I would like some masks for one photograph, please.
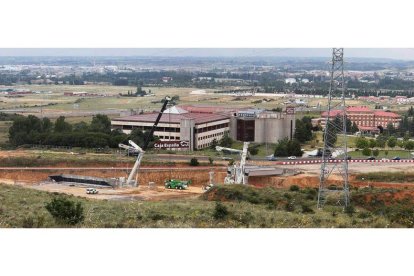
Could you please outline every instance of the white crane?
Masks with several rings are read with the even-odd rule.
[[[151,129],[147,134],[144,141],[143,148],[140,147],[130,139],[128,142],[132,147],[135,152],[138,152],[138,155],[133,167],[130,173],[126,182],[126,185],[137,186],[138,184],[138,180],[137,182],[139,168],[146,149],[148,149],[147,148],[155,130],[162,116],[162,115],[166,108],[167,104],[171,101],[171,97],[167,96],[164,101],[163,105]],[[131,149],[131,147],[123,144],[119,144],[119,147],[129,149],[127,150]],[[133,181],[134,176],[135,177],[135,181]],[[123,185],[123,183],[120,184]]]
[[[244,150],[228,149],[235,152],[237,152],[236,151],[241,153],[241,159],[238,165],[236,164],[231,168],[229,168],[228,173],[224,180],[225,185],[226,184],[247,184],[247,180],[245,176],[245,166],[248,153],[248,150],[249,142],[244,142],[243,149]]]
[[[139,169],[143,156],[145,152],[144,150],[131,140],[129,140],[128,142],[137,152],[138,150],[138,156],[130,173],[127,180],[126,184],[129,185],[133,186],[137,186],[137,180],[136,178],[134,183],[132,180],[133,180],[134,176],[138,176],[137,171]]]

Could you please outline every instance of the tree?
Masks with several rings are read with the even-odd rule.
[[[385,156],[388,156],[388,152],[389,154],[388,150],[385,150],[384,152]]]
[[[351,133],[355,133],[359,131],[359,129],[356,123],[354,122],[353,122],[351,127],[350,130]]]
[[[199,166],[199,162],[197,158],[192,158],[190,161],[190,166]]]
[[[357,148],[362,149],[367,148],[369,145],[369,141],[364,137],[359,137],[357,138],[355,143]]]
[[[370,156],[371,154],[371,149],[367,147],[363,149],[362,154],[365,156]]]
[[[412,105],[408,110],[407,114],[410,116],[414,116],[414,109]]]
[[[298,140],[294,139],[289,141],[286,137],[285,139],[280,140],[276,145],[274,156],[284,157],[291,156],[301,156],[303,155],[303,151],[301,150],[301,146]]]
[[[386,144],[387,138],[385,135],[381,134],[376,138],[376,146],[379,147],[384,148]]]
[[[226,131],[221,139],[219,143],[220,146],[225,147],[231,147],[233,143],[233,141],[231,137],[229,135],[227,131]]]
[[[327,125],[325,131],[328,129],[327,141],[326,142],[329,147],[333,147],[335,144],[337,140],[337,133],[341,131],[342,131],[342,121],[340,117],[338,116],[336,116],[333,120],[329,120],[327,123]],[[324,134],[324,140],[325,138],[325,132]]]
[[[257,155],[259,151],[257,147],[252,147],[248,150],[251,155]]]
[[[371,149],[376,147],[377,144],[375,139],[370,139],[369,142],[369,146]]]
[[[102,114],[98,114],[94,116],[93,115],[92,121],[90,127],[90,131],[95,132],[110,133],[111,131],[111,122],[107,115]]]
[[[346,132],[348,133],[352,132],[352,121],[348,118],[346,116]]]
[[[295,127],[295,131],[294,138],[295,138],[301,142],[303,143],[312,139],[312,127],[311,123],[305,122],[303,121],[303,117],[302,120],[296,119]]]
[[[71,127],[70,123],[65,122],[65,118],[64,116],[60,116],[56,121],[54,128],[54,132],[63,133],[67,132],[71,132],[72,130],[72,125]]]
[[[78,224],[84,220],[83,210],[84,210],[81,202],[76,203],[66,198],[62,197],[57,198],[53,198],[52,201],[46,204],[45,207],[48,211],[55,219],[59,223],[63,223],[72,225]]]
[[[406,141],[404,144],[404,148],[408,150],[413,150],[414,148],[414,141]]]
[[[387,126],[387,131],[388,135],[391,135],[395,133],[396,131],[394,125],[392,123],[388,123]]]
[[[218,144],[217,139],[214,138],[212,142],[211,143],[210,148],[214,150],[215,150],[215,149]]]
[[[380,150],[376,149],[375,150],[374,149],[372,153],[375,157],[379,156],[379,151]]]
[[[214,211],[213,215],[214,219],[218,220],[222,220],[226,218],[229,214],[229,212],[226,206],[220,203],[221,202],[216,202],[215,210]]]
[[[388,147],[393,148],[395,147],[397,143],[397,139],[393,136],[390,136],[387,142]]]

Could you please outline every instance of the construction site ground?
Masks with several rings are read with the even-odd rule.
[[[71,168],[66,167],[30,168],[25,167],[19,168],[0,168],[0,183],[24,186],[43,191],[65,193],[89,198],[121,200],[164,200],[197,196],[204,192],[203,187],[209,183],[209,172],[214,170],[214,183],[222,184],[226,174],[226,166],[210,167],[206,166],[198,167],[184,166],[173,167],[167,166],[142,167],[138,178],[139,186],[134,188],[99,188],[99,193],[95,195],[86,194],[85,187],[54,183],[48,180],[48,176],[54,174],[71,174],[92,176],[108,178],[126,176],[128,171],[126,168],[116,168],[112,167],[104,168],[91,167]],[[281,168],[295,169],[298,174],[291,176],[277,176],[255,177],[249,178],[249,184],[254,186],[261,187],[269,186],[279,188],[287,188],[292,185],[296,185],[300,187],[318,187],[319,179],[320,164],[284,165],[275,165],[270,162],[261,162],[260,165],[275,166]],[[354,178],[358,173],[381,172],[398,172],[405,173],[414,172],[414,166],[410,163],[349,163],[350,185],[361,187],[371,186],[378,187],[401,187],[414,190],[414,183],[396,183],[359,181]],[[191,180],[193,184],[186,190],[175,190],[165,189],[164,184],[165,179],[172,179]],[[331,184],[340,185],[342,180],[336,174],[330,177]],[[149,182],[154,182],[155,187],[149,187]]]
[[[168,157],[166,161],[141,166],[138,181],[140,185],[136,188],[128,188],[116,189],[100,188],[99,195],[87,195],[84,188],[58,184],[48,181],[48,176],[55,174],[70,174],[91,176],[107,178],[126,177],[133,163],[133,158],[127,159],[126,163],[117,162],[120,157],[114,156],[111,161],[110,155],[100,154],[86,154],[79,157],[67,152],[57,154],[31,150],[15,150],[13,151],[0,151],[0,159],[5,160],[12,158],[34,158],[34,166],[38,163],[37,155],[42,159],[52,161],[42,163],[53,165],[30,167],[0,167],[0,183],[25,186],[52,192],[58,192],[101,199],[126,199],[149,200],[163,200],[180,197],[190,197],[203,193],[202,187],[209,183],[209,172],[214,170],[214,183],[222,184],[226,175],[226,167],[228,162],[215,162],[215,166],[210,166],[205,163],[197,167],[188,166],[188,162],[174,160],[174,155]],[[270,161],[249,160],[247,164],[252,165],[268,166],[295,170],[298,174],[291,176],[278,176],[250,177],[248,181],[250,185],[261,187],[268,186],[280,188],[287,188],[292,185],[297,185],[301,187],[318,187],[319,182],[320,164],[305,164],[283,165]],[[367,181],[357,181],[354,176],[360,173],[379,172],[398,172],[405,173],[414,172],[414,167],[412,163],[387,163],[349,163],[350,185],[357,186],[398,187],[403,186],[409,188],[414,187],[414,183],[367,183]],[[165,189],[164,182],[167,179],[192,180],[189,190],[178,191]],[[340,186],[340,178],[333,174],[329,181]],[[155,189],[148,189],[148,182],[155,182]],[[110,163],[99,163],[104,157],[110,160]],[[56,154],[60,158],[54,159]],[[172,161],[174,165],[168,164]],[[68,162],[69,158],[73,162]]]

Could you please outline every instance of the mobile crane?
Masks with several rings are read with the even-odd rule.
[[[137,144],[130,140],[128,141],[129,143],[135,150],[138,154],[137,158],[125,184],[130,185],[136,187],[138,184],[137,177],[138,179],[138,174],[141,162],[144,155],[145,151],[148,147],[149,143],[158,124],[162,116],[162,115],[171,99],[171,98],[172,97],[166,96],[162,107],[152,127],[145,137],[143,146],[142,148],[137,145]],[[122,145],[119,146],[124,148],[126,147],[130,148],[131,147],[125,145],[121,146]],[[133,179],[135,176],[135,182]]]
[[[245,166],[248,153],[248,150],[249,142],[244,142],[243,146],[243,150],[239,150],[227,148],[217,147],[216,146],[216,150],[219,151],[226,150],[230,152],[238,152],[241,154],[241,158],[240,163],[228,168],[228,175],[225,177],[224,182],[226,184],[247,184],[247,180],[245,174]]]

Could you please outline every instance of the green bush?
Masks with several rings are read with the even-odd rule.
[[[199,166],[199,162],[197,158],[192,158],[190,161],[190,166]]]
[[[362,154],[365,156],[370,156],[371,154],[371,149],[367,147],[363,149]]]
[[[300,190],[299,186],[295,185],[293,185],[289,187],[289,190],[292,191],[299,191]]]
[[[213,214],[214,219],[218,220],[222,220],[226,218],[229,214],[229,212],[226,206],[220,203],[221,202],[216,202],[215,210]]]
[[[285,206],[285,210],[289,212],[293,212],[295,209],[294,201],[290,201],[286,203]]]
[[[314,210],[307,204],[303,204],[301,205],[302,211],[302,213],[314,213]]]
[[[354,212],[355,214],[355,209],[353,205],[347,205],[349,206],[345,207],[344,212],[350,216],[353,216]]]
[[[66,198],[62,197],[57,197],[52,199],[52,201],[46,204],[45,207],[58,223],[62,223],[72,225],[78,224],[84,220],[84,213],[83,215],[84,210],[82,205],[80,202],[76,203]]]

